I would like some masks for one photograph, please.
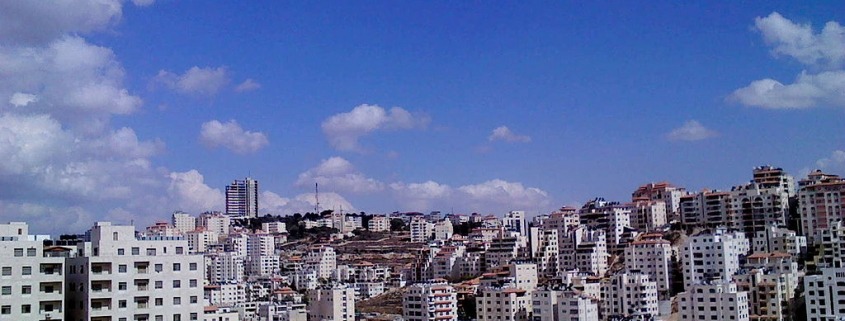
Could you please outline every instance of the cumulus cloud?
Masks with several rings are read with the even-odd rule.
[[[823,71],[815,73],[802,71],[791,84],[785,84],[775,79],[767,78],[753,81],[745,87],[737,89],[727,99],[748,106],[777,109],[782,108],[806,108],[818,106],[845,106],[845,72],[842,68],[845,57],[845,28],[833,21],[828,22],[820,33],[815,33],[809,24],[802,25],[793,22],[774,11],[770,16],[755,19],[755,25],[769,45],[773,46],[772,54],[776,56],[788,56],[809,67]]]
[[[451,205],[453,193],[453,188],[447,185],[438,183],[430,180],[422,183],[414,183],[406,184],[401,182],[391,183],[390,187],[402,210],[411,211],[428,211]]]
[[[196,170],[192,170],[185,172],[174,172],[169,174],[170,179],[170,183],[167,190],[170,196],[175,199],[180,210],[197,213],[203,211],[211,209],[222,210],[225,203],[225,198],[221,190],[210,187],[204,183],[204,177]]]
[[[403,210],[412,211],[425,211],[456,207],[460,210],[471,212],[502,212],[517,209],[543,209],[548,207],[550,203],[548,194],[539,188],[527,187],[518,182],[510,182],[499,179],[495,179],[480,183],[464,185],[456,188],[432,181],[407,184],[400,182],[390,184],[391,189],[399,205]]]
[[[246,154],[253,153],[270,144],[265,134],[260,132],[245,131],[241,127],[235,120],[231,120],[226,123],[222,123],[216,120],[212,120],[203,124],[200,133],[200,141],[209,148],[223,147],[239,154]]]
[[[133,4],[140,7],[144,7],[149,6],[155,3],[155,0],[132,0]]]
[[[368,193],[382,190],[385,187],[383,183],[374,179],[365,177],[363,174],[356,170],[352,164],[344,158],[338,157],[332,157],[322,161],[319,165],[304,172],[299,175],[295,185],[299,187],[312,188],[316,182],[325,188],[334,191],[357,193]]]
[[[430,120],[425,116],[413,115],[401,107],[394,107],[388,110],[376,105],[368,105],[364,104],[356,107],[349,112],[334,115],[325,120],[322,124],[322,130],[333,147],[342,151],[363,151],[359,144],[359,138],[379,130],[394,129],[408,129],[425,127]]]
[[[845,175],[845,150],[834,150],[830,156],[820,159],[816,163],[818,168],[834,174]]]
[[[33,102],[37,102],[37,96],[33,94],[29,94],[23,93],[18,92],[13,94],[9,100],[9,102],[12,106],[19,107],[23,107]]]
[[[202,96],[212,96],[217,93],[230,82],[227,67],[202,67],[194,66],[180,75],[161,69],[154,79],[154,82],[162,84],[180,93]]]
[[[777,12],[773,12],[768,17],[756,17],[755,26],[762,34],[766,42],[773,47],[772,54],[776,56],[786,55],[793,58],[805,65],[813,65],[831,68],[840,68],[845,60],[845,27],[834,21],[828,21],[819,33],[815,33],[810,24],[798,24],[784,17]]]
[[[247,79],[235,87],[235,91],[238,92],[244,92],[253,91],[261,88],[261,84],[251,79]]]
[[[0,1],[0,38],[5,42],[29,45],[38,45],[46,43],[65,34],[83,34],[91,32],[105,30],[120,21],[122,14],[122,6],[120,0],[81,0],[79,1]]]
[[[499,141],[503,141],[511,143],[515,143],[517,142],[522,143],[526,143],[531,142],[531,138],[526,135],[519,135],[511,131],[508,127],[504,126],[499,126],[493,130],[491,134],[487,137],[490,142]]]
[[[695,141],[702,140],[718,136],[718,132],[707,128],[697,121],[695,120],[689,120],[680,127],[673,130],[666,135],[667,138],[672,141]]]

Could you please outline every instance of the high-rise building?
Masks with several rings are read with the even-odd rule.
[[[457,313],[457,304],[456,293],[453,287],[444,279],[435,279],[429,282],[412,284],[403,295],[403,316],[406,321],[456,321],[458,316]]]
[[[845,179],[816,170],[809,174],[807,178],[800,181],[798,193],[799,211],[801,219],[799,234],[807,237],[810,244],[815,245],[819,243],[818,231],[828,229],[840,220],[845,219]]]
[[[686,292],[679,293],[677,297],[679,302],[680,314],[680,320],[684,321],[707,320],[722,320],[745,321],[749,321],[748,293],[744,291],[739,291],[736,284],[732,282],[718,281],[713,281],[694,285],[686,288]]]
[[[307,293],[308,299],[308,320],[331,321],[351,321],[355,320],[355,297],[354,288],[342,284],[326,285],[318,289],[309,290]]]
[[[714,280],[730,281],[732,276],[739,270],[740,257],[747,255],[750,250],[750,244],[742,232],[729,232],[722,228],[712,231],[706,230],[688,238],[684,245],[682,253],[684,284],[686,289],[690,289],[695,285]]]
[[[258,217],[258,181],[248,177],[243,180],[234,180],[232,184],[226,186],[226,214],[230,216],[241,217]]]
[[[43,244],[50,237],[43,235],[29,235],[27,223],[13,222],[8,224],[0,224],[0,255],[3,259],[0,265],[0,290],[0,320],[64,320],[65,306],[64,256],[67,256],[67,251],[59,247],[51,248],[45,248]]]

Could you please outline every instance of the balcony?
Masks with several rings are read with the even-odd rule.
[[[91,308],[92,312],[109,312],[112,308],[112,303],[111,299],[92,299],[91,302]]]
[[[40,293],[49,294],[56,294],[61,295],[63,290],[62,283],[60,282],[41,282],[39,285],[39,289]]]
[[[61,263],[47,263],[43,264],[40,264],[40,273],[43,275],[62,275],[62,272],[63,268]]]
[[[97,263],[91,263],[91,274],[96,275],[108,275],[112,274],[112,270],[111,263],[107,263],[99,262]]]

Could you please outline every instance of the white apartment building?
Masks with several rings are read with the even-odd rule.
[[[166,222],[157,222],[152,225],[147,227],[143,233],[144,236],[174,236],[181,235],[182,232]]]
[[[816,238],[819,230],[829,229],[836,222],[845,219],[845,184],[845,180],[836,175],[827,174],[817,170],[808,175],[808,177],[799,182],[798,197],[798,209],[800,217],[800,229],[799,234],[808,237],[808,242],[816,244]]]
[[[671,271],[670,267],[673,250],[670,242],[661,238],[660,234],[646,234],[641,239],[631,243],[625,250],[625,266],[628,271],[638,271],[649,276],[650,280],[655,282],[657,286],[658,295],[661,300],[668,299],[671,286]]]
[[[248,275],[253,276],[265,276],[277,274],[280,268],[280,256],[270,255],[268,256],[257,256],[259,257],[252,256],[248,257],[246,261],[247,266],[246,271]]]
[[[658,303],[657,286],[655,282],[650,280],[648,275],[632,271],[621,271],[606,279],[602,280],[601,285],[601,291],[602,299],[600,303],[602,306],[602,315],[606,318],[613,316],[623,317],[646,316],[658,316]]]
[[[411,242],[422,243],[426,242],[429,240],[434,229],[434,224],[429,222],[422,216],[414,216],[410,222],[410,234]]]
[[[559,271],[577,270],[583,272],[587,272],[601,276],[608,270],[608,255],[604,230],[596,230],[583,226],[574,229],[559,240],[559,260],[560,266]]]
[[[287,232],[286,225],[284,222],[264,222],[261,226],[262,231],[266,233],[272,234],[285,233]]]
[[[246,234],[237,233],[239,234],[231,234],[227,236],[225,242],[224,247],[227,252],[231,252],[243,257],[247,257],[249,253],[248,248],[249,238],[250,237]]]
[[[311,247],[305,257],[305,268],[315,271],[318,278],[330,279],[333,273],[337,268],[337,263],[336,254],[333,247],[321,245],[322,246],[317,246]]]
[[[270,256],[274,255],[275,250],[275,246],[274,237],[269,234],[265,234],[249,234],[247,238],[247,257],[255,257]]]
[[[443,279],[436,279],[429,282],[419,283],[411,285],[403,295],[403,316],[405,321],[457,321],[457,299],[455,289]]]
[[[205,254],[206,270],[206,280],[212,284],[234,282],[239,282],[243,280],[245,275],[245,258],[232,252],[222,252],[218,253],[209,253]]]
[[[667,214],[674,216],[679,212],[680,200],[681,196],[686,194],[685,188],[676,187],[667,182],[661,182],[657,183],[651,183],[640,186],[632,194],[632,202],[643,201],[663,201],[666,205]]]
[[[356,300],[361,300],[371,298],[379,295],[385,292],[384,282],[378,281],[371,282],[363,281],[352,283],[349,285],[354,288]]]
[[[307,309],[306,304],[290,302],[285,302],[283,303],[268,303],[259,305],[257,309],[257,314],[260,320],[283,321],[307,321]]]
[[[658,228],[668,224],[666,204],[664,201],[656,200],[641,200],[624,205],[631,209],[631,213],[630,222],[632,227],[647,232],[657,230]]]
[[[188,243],[188,248],[191,253],[204,253],[208,250],[210,245],[218,244],[218,235],[216,232],[208,230],[202,228],[183,233],[184,236]]]
[[[196,229],[197,225],[197,221],[196,217],[184,212],[177,211],[172,214],[171,221],[172,226],[178,230],[183,233],[192,231]]]
[[[208,304],[215,306],[222,306],[231,307],[247,302],[246,288],[244,284],[238,283],[223,283],[204,286],[204,298]]]
[[[201,214],[198,219],[198,227],[202,227],[207,230],[215,232],[219,235],[223,236],[229,234],[230,226],[231,222],[231,218],[228,216],[218,212],[207,212]]]
[[[202,317],[202,321],[239,321],[241,320],[239,311],[229,307],[222,308],[213,306],[209,306],[204,308],[204,313]]]
[[[528,236],[528,226],[525,213],[524,211],[511,211],[506,213],[502,220],[502,224],[506,231],[514,232],[518,233],[523,236]]]
[[[120,320],[197,320],[203,315],[203,256],[188,254],[187,240],[172,237],[136,238],[134,226],[118,226],[105,222],[97,222],[89,232],[91,241],[78,244],[78,255],[67,260],[66,272],[67,276],[67,320],[101,320],[105,319]]]
[[[308,301],[308,319],[311,321],[355,321],[355,296],[354,289],[343,284],[335,284],[307,291]]]
[[[739,256],[748,254],[750,247],[749,243],[742,232],[728,232],[723,228],[719,228],[712,231],[704,231],[688,238],[684,245],[682,252],[683,271],[685,288],[690,288],[705,281],[716,279],[724,281],[730,281],[732,276],[739,270]]]
[[[815,239],[815,243],[818,247],[818,250],[811,263],[817,267],[827,267],[832,268],[845,267],[845,238],[845,221],[837,221],[831,223],[827,228],[817,230]]]
[[[530,227],[531,237],[530,241],[532,253],[532,256],[537,264],[539,274],[548,278],[555,278],[558,274],[559,264],[559,245],[558,230],[554,229],[542,229],[535,227]]]
[[[616,253],[622,251],[624,247],[628,244],[624,238],[627,229],[631,229],[631,208],[620,205],[615,202],[608,202],[601,198],[597,198],[587,203],[579,210],[579,214],[581,225],[587,226],[597,230],[604,230],[606,239],[606,248],[609,253]]]
[[[577,212],[577,209],[570,207],[563,207],[549,215],[550,216],[543,221],[542,228],[546,230],[556,230],[559,236],[561,235],[565,235],[574,228],[580,226],[580,219]]]
[[[455,264],[456,275],[460,278],[470,278],[475,277],[484,272],[485,262],[484,257],[485,253],[479,249],[467,249],[463,256],[458,257],[457,261]]]
[[[807,240],[805,236],[798,236],[796,232],[785,228],[778,227],[775,225],[768,225],[764,230],[757,231],[753,240],[752,252],[779,252],[786,253],[797,256],[806,251],[807,247]]]
[[[686,292],[678,294],[677,299],[679,303],[681,321],[715,320],[734,321],[750,321],[748,302],[748,293],[743,291],[738,291],[736,283],[717,281],[698,284],[686,288]]]
[[[593,298],[576,291],[545,287],[547,288],[540,288],[531,293],[533,310],[533,320],[550,321],[595,320],[599,320],[598,307],[597,298]]]
[[[495,239],[491,242],[485,254],[485,264],[486,268],[490,268],[508,264],[512,260],[518,257],[521,249],[519,239],[516,237],[504,237]]]
[[[451,221],[447,219],[444,219],[439,221],[434,224],[434,229],[433,231],[435,240],[446,241],[450,240],[454,233],[454,229]]]
[[[839,321],[838,317],[845,316],[845,281],[845,268],[838,267],[836,268],[824,268],[820,269],[820,274],[808,275],[804,277],[804,294],[806,306],[807,321],[828,321],[832,320]]]
[[[744,291],[748,293],[750,318],[755,320],[776,321],[791,319],[790,302],[799,283],[798,265],[789,254],[780,252],[772,253],[756,253],[748,256],[747,261],[740,273],[733,277],[739,291]]]
[[[378,215],[374,216],[369,220],[367,228],[373,232],[385,232],[390,231],[390,219],[385,216]]]
[[[28,234],[28,224],[20,222],[12,222],[7,224],[0,224],[0,259],[0,320],[5,321],[52,320],[64,320],[66,311],[65,296],[65,257],[69,252],[61,248],[45,248],[43,240],[49,240],[49,236]]]
[[[482,321],[499,321],[503,320],[520,321],[528,321],[531,312],[533,311],[531,294],[526,290],[507,285],[500,287],[487,286],[479,288],[479,292],[476,298],[476,310],[477,320]]]

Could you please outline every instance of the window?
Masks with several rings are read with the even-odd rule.
[[[176,254],[183,254],[184,252],[184,251],[183,247],[176,247]]]
[[[181,264],[179,263],[173,263],[173,271],[181,271]]]
[[[118,241],[118,239],[119,233],[117,232],[113,232],[113,241]]]
[[[155,318],[156,321],[163,321],[163,316],[161,315],[156,315]]]
[[[149,256],[155,256],[156,254],[156,249],[154,248],[150,248],[146,249],[146,255]]]
[[[155,288],[158,289],[162,289],[163,287],[163,281],[155,281]]]
[[[31,257],[35,257],[37,254],[36,248],[28,248],[27,251],[27,256]]]
[[[120,300],[118,303],[118,307],[121,308],[126,308],[127,306],[127,301],[125,300]]]
[[[189,265],[189,269],[192,271],[196,271],[197,269],[197,263],[190,263]]]
[[[2,290],[0,290],[0,294],[5,295],[11,295],[12,290],[11,287],[12,286],[2,286]]]
[[[127,283],[125,282],[119,282],[118,286],[118,290],[123,291],[127,290]]]
[[[10,267],[2,267],[2,275],[4,276],[8,276],[12,274],[12,268]]]
[[[0,308],[0,314],[6,315],[11,314],[11,306],[9,305],[5,305],[1,307]]]
[[[196,296],[191,296],[190,298],[190,302],[191,304],[195,304],[198,303],[198,297]]]
[[[126,273],[128,268],[127,265],[120,264],[118,269],[119,271],[119,273]]]
[[[172,287],[175,288],[179,288],[181,287],[181,283],[180,280],[173,280]]]
[[[191,279],[190,282],[190,287],[192,288],[196,288],[198,284],[198,281],[195,279]]]
[[[181,297],[174,297],[173,300],[173,305],[181,305]]]
[[[119,248],[117,252],[118,254],[119,255],[125,255],[125,249],[121,248],[120,249]]]
[[[154,270],[157,272],[162,272],[163,270],[163,265],[161,264],[155,264],[154,266]]]
[[[158,306],[162,306],[163,304],[163,299],[161,298],[155,298],[155,305]]]
[[[190,316],[190,320],[198,320],[198,314],[196,313],[191,313]]]
[[[21,292],[23,295],[27,295],[31,294],[31,292],[32,290],[30,285],[25,285],[21,287]]]
[[[174,314],[172,320],[175,321],[181,321],[181,315],[179,314]]]
[[[25,266],[23,267],[22,268],[22,275],[31,275],[32,273],[32,267],[30,266]]]
[[[134,255],[139,255],[140,253],[140,249],[138,247],[135,247],[131,248],[131,254]]]
[[[21,311],[23,314],[27,314],[31,313],[31,305],[27,304],[23,305],[22,304]]]
[[[15,248],[14,251],[14,256],[17,257],[22,257],[24,252],[23,253],[23,248]]]

